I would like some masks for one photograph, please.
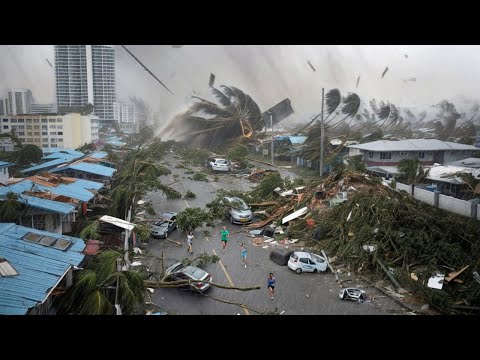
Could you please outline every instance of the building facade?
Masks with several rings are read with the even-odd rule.
[[[138,133],[139,127],[139,122],[138,111],[137,107],[134,103],[120,102],[116,102],[113,104],[114,108],[114,120],[118,122],[120,128],[123,132],[130,133]]]
[[[113,104],[116,100],[115,69],[115,51],[114,46],[106,45],[55,45],[55,62],[56,90],[57,108],[61,108],[75,106],[83,106],[89,103],[94,106],[94,114],[99,117],[100,121],[107,124],[114,121],[114,115]]]
[[[2,116],[0,133],[9,133],[14,130],[19,140],[24,144],[30,144],[35,145],[41,148],[70,148],[74,149],[98,139],[98,118],[90,116],[82,116],[79,114],[72,113],[62,116],[54,115],[28,115]]]
[[[31,106],[33,102],[33,98],[31,90],[27,89],[9,89],[6,97],[2,99],[0,106],[0,115],[10,115],[29,114],[31,110]]]
[[[30,113],[33,114],[52,114],[56,113],[57,110],[55,104],[51,103],[52,104],[39,104],[33,103],[31,104]]]

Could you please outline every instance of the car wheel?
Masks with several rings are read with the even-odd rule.
[[[168,237],[168,233],[169,234],[167,229],[167,232],[165,234],[165,239],[169,238]]]
[[[301,274],[302,273],[302,269],[301,268],[297,268],[296,271],[297,274]]]
[[[234,223],[233,216],[230,215],[230,221],[232,225]]]
[[[317,273],[318,272],[316,268],[315,270],[314,268],[313,273]]]

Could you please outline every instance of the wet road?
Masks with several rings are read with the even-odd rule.
[[[351,286],[359,286],[366,290],[368,294],[378,297],[375,301],[360,304],[352,301],[341,301],[338,296],[339,288],[332,273],[318,274],[296,274],[286,266],[279,266],[269,259],[271,248],[265,249],[253,245],[240,226],[230,224],[226,219],[217,221],[214,228],[195,229],[195,238],[193,244],[194,254],[201,252],[219,255],[221,260],[217,263],[208,265],[206,269],[213,277],[213,281],[218,284],[241,287],[261,286],[260,290],[243,291],[223,289],[212,287],[206,292],[206,296],[182,289],[156,289],[152,297],[153,302],[171,313],[182,314],[253,315],[259,313],[274,313],[306,315],[312,314],[363,315],[405,313],[391,298],[384,297],[374,288],[353,280]],[[176,169],[177,160],[170,155],[165,158],[171,165],[172,174],[161,178],[164,183],[169,184],[184,195],[188,189],[196,194],[198,198],[191,200],[178,199],[169,201],[161,192],[149,194],[144,200],[151,200],[156,212],[173,211],[178,212],[187,207],[203,207],[215,197],[215,192],[221,188],[227,189],[248,190],[255,185],[244,178],[233,177],[228,174],[218,174],[219,182],[205,182],[189,180],[185,169]],[[148,246],[149,250],[157,256],[164,254],[165,265],[168,266],[186,257],[193,257],[187,253],[186,236],[181,230],[175,230],[168,238],[182,243],[181,247],[161,239],[151,239]],[[227,252],[223,254],[220,240],[220,229],[224,224],[230,232],[230,240],[227,246]],[[273,272],[276,279],[275,298],[271,301],[266,286],[269,272]],[[243,241],[247,244],[249,265],[245,269],[241,262],[240,245]],[[249,309],[213,300],[210,296],[228,302],[245,304]],[[204,236],[204,230],[208,230],[211,235]],[[282,170],[282,176],[286,176],[286,171]],[[215,175],[208,175],[211,181]],[[174,183],[176,174],[179,181]]]

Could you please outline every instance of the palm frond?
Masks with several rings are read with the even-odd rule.
[[[212,93],[215,98],[220,104],[226,108],[230,107],[232,104],[232,102],[228,96],[226,95],[221,91],[213,87],[211,89]]]
[[[341,95],[338,89],[333,89],[329,91],[328,91],[326,95],[325,94],[326,112],[329,116],[330,115],[336,110],[341,103],[342,100]]]
[[[358,95],[354,93],[350,93],[344,100],[345,104],[341,110],[342,113],[347,115],[348,117],[352,117],[356,115],[360,107],[361,101]]]

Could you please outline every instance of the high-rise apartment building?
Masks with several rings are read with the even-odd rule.
[[[130,133],[138,133],[139,129],[139,119],[137,106],[131,102],[116,102],[113,104],[114,108],[114,120],[118,122],[120,128],[123,132]]]
[[[114,115],[113,104],[116,100],[115,73],[115,51],[114,46],[108,45],[55,45],[55,59],[56,91],[57,107],[59,111],[63,108],[68,107],[76,107],[83,106],[89,103],[94,106],[94,113],[104,124],[114,121]]]
[[[1,99],[2,104],[0,104],[0,115],[13,115],[28,114],[30,113],[31,105],[33,102],[32,92],[28,89],[9,89],[5,98]]]

